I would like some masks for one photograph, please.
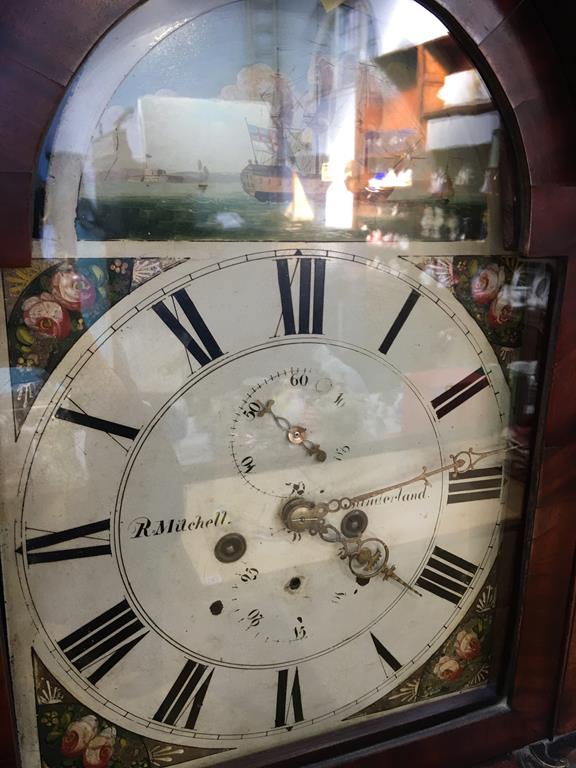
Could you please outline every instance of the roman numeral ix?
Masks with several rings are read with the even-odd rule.
[[[489,381],[482,367],[480,367],[431,401],[431,403],[439,419],[446,415],[489,385]]]
[[[144,626],[129,606],[126,600],[122,601],[84,625],[57,643],[71,663],[81,672],[99,663],[86,678],[94,685],[117,664],[148,632],[143,630]]]
[[[500,498],[502,479],[502,466],[478,469],[473,469],[456,475],[449,483],[447,503],[458,503]]]
[[[436,546],[426,565],[416,583],[424,590],[453,603],[458,604],[471,582],[473,577],[477,570],[477,566],[454,554],[442,548]]]
[[[198,337],[203,347],[197,342],[181,323],[174,313],[168,308],[164,302],[159,302],[151,307],[152,309],[196,360],[200,366],[204,366],[224,354],[200,314],[194,303],[185,289],[180,289],[173,294],[174,299],[178,304]]]
[[[185,664],[181,672],[162,703],[153,717],[156,721],[174,726],[189,706],[189,710],[185,723],[186,729],[194,729],[214,672],[214,668],[189,660]]]
[[[282,727],[287,725],[289,719],[293,722],[299,722],[304,720],[302,701],[298,670],[297,667],[291,676],[291,670],[280,670],[278,673],[278,679],[276,707],[275,727]],[[292,683],[289,695],[288,693],[289,680],[292,675]],[[290,709],[294,717],[290,717]]]
[[[111,554],[110,537],[110,519],[100,521],[60,531],[32,537],[26,539],[25,544],[28,565],[81,558],[87,558]],[[59,544],[71,542],[82,543],[83,545],[70,548],[58,548]],[[88,545],[84,545],[83,539],[102,542]],[[17,552],[22,553],[22,548],[18,548]]]
[[[276,261],[278,284],[281,302],[284,331],[285,335],[304,334],[323,334],[323,326],[325,277],[326,261],[321,258],[307,258],[301,257],[301,252],[296,250],[297,263],[291,278],[288,259],[282,257]],[[299,273],[298,312],[297,323],[295,315],[295,297],[292,290],[292,282]]]

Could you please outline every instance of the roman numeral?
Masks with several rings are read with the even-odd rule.
[[[81,672],[102,661],[86,678],[94,685],[117,664],[147,633],[143,625],[129,606],[126,600],[123,600],[57,643],[71,663]]]
[[[398,315],[392,324],[387,334],[379,348],[379,351],[386,355],[405,323],[413,309],[420,295],[416,290],[412,289],[410,294],[401,309]]]
[[[402,665],[384,645],[376,638],[374,634],[370,633],[373,642],[377,652],[381,659],[395,672],[396,672],[400,669]]]
[[[475,371],[467,376],[431,401],[432,405],[436,412],[438,418],[441,418],[462,404],[490,384],[482,366]]]
[[[282,310],[282,317],[285,335],[304,334],[323,334],[324,297],[325,281],[325,260],[321,258],[302,258],[300,251],[296,251],[297,263],[291,278],[288,259],[282,258],[276,261],[278,281]],[[298,314],[298,325],[296,325],[292,284],[297,272],[299,273]]]
[[[290,695],[288,696],[289,679],[291,670],[280,670],[278,673],[278,679],[276,707],[275,727],[281,727],[286,726],[289,719],[291,708],[293,717],[292,722],[299,722],[304,720],[298,669],[294,670]]]
[[[85,413],[76,411],[61,407],[54,414],[56,418],[82,426],[101,431],[110,434],[134,440],[138,434],[139,430],[129,426],[91,416]]]
[[[188,659],[181,672],[162,703],[153,717],[156,721],[174,726],[186,709],[190,707],[184,726],[189,729],[194,729],[215,669]]]
[[[110,530],[110,519],[101,521],[39,536],[27,538],[25,542],[28,565],[81,558],[87,558],[111,554],[110,540],[109,536]],[[83,539],[94,539],[104,542],[87,546],[78,546],[71,548],[56,548],[59,544],[76,540],[77,544]],[[95,534],[105,534],[96,538]],[[21,547],[17,551],[21,553]]]
[[[431,556],[416,583],[421,588],[457,605],[471,582],[473,577],[477,570],[477,566],[446,550],[436,546]]]
[[[200,366],[204,366],[224,354],[205,323],[192,300],[184,288],[174,292],[173,297],[180,307],[198,337],[204,348],[197,342],[180,322],[174,313],[162,302],[153,305],[152,309],[196,360]]]
[[[502,466],[488,468],[474,469],[456,475],[449,483],[447,503],[458,503],[500,498],[502,479]]]

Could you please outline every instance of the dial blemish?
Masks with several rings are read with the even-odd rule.
[[[223,609],[223,605],[222,601],[218,600],[217,600],[210,605],[210,611],[214,616],[219,615],[222,613]]]
[[[299,577],[295,577],[291,578],[285,588],[289,591],[295,591],[299,590],[302,584],[302,579]]]

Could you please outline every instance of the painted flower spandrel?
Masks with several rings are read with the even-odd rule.
[[[37,296],[32,296],[25,300],[22,305],[24,324],[43,336],[62,339],[69,335],[71,328],[71,320],[67,311],[51,294],[44,292]]]
[[[98,733],[98,723],[97,718],[93,715],[86,715],[86,716],[70,724],[64,734],[61,744],[61,753],[67,757],[75,757],[81,755],[88,745]]]
[[[470,660],[478,656],[481,651],[481,646],[480,641],[476,633],[471,631],[462,630],[457,634],[454,645],[454,649],[458,658],[465,660]]]
[[[501,287],[505,281],[505,271],[503,267],[493,263],[491,263],[477,272],[471,280],[471,293],[474,300],[477,304],[490,304],[496,297]]]
[[[441,656],[440,658],[434,667],[433,672],[440,680],[456,680],[462,673],[462,668],[459,662],[454,658],[447,656]]]
[[[487,316],[487,321],[491,326],[496,328],[507,324],[512,320],[514,312],[511,293],[507,288],[509,286],[504,286],[490,305]]]
[[[84,768],[107,768],[111,759],[113,753],[116,740],[116,729],[113,727],[106,727],[90,741],[84,752],[83,760]]]
[[[56,301],[68,310],[77,311],[84,309],[89,309],[94,304],[96,297],[95,287],[91,281],[84,275],[71,269],[63,269],[53,273],[51,284],[52,294]]]

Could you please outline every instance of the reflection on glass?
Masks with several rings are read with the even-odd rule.
[[[441,23],[413,0],[328,4],[313,0],[284,0],[264,6],[245,0],[216,8],[159,39],[122,80],[97,121],[83,163],[76,216],[76,234],[79,240],[138,239],[251,239],[366,240],[406,248],[413,241],[485,241],[489,235],[497,243],[498,146],[500,127],[498,115],[482,80]],[[56,214],[48,205],[44,224],[53,224]]]

